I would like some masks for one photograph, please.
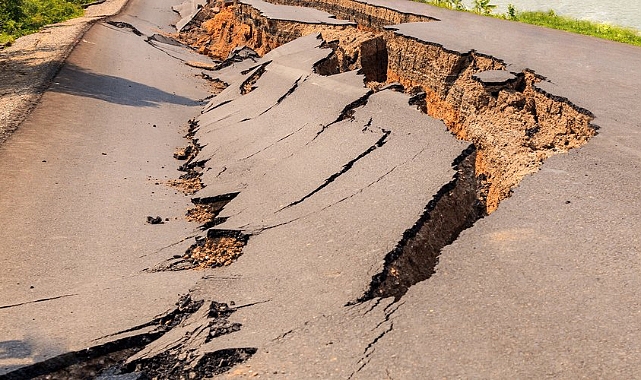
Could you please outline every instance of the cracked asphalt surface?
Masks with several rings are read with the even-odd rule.
[[[190,203],[187,197],[164,185],[155,183],[177,177],[176,162],[172,157],[174,149],[185,144],[180,131],[203,105],[198,100],[208,96],[206,84],[195,76],[200,73],[145,42],[144,38],[100,22],[84,35],[36,109],[7,143],[0,147],[0,163],[3,178],[0,182],[0,228],[2,239],[0,265],[3,269],[0,297],[0,373],[66,352],[92,346],[98,338],[145,322],[173,307],[179,294],[185,294],[201,273],[145,273],[141,271],[176,252],[165,248],[193,234],[195,228],[183,219],[184,212]],[[132,1],[124,13],[135,17],[140,30],[169,31],[177,16],[170,11],[171,1],[149,3]],[[171,219],[160,226],[145,223],[148,215]]]
[[[6,354],[0,356],[0,373],[59,354],[104,342],[98,338],[144,324],[171,307],[187,291],[194,298],[239,305],[225,316],[224,334],[214,328],[211,312],[204,307],[134,357],[151,359],[164,353],[205,357],[239,349],[253,354],[248,361],[220,377],[313,378],[641,378],[641,239],[641,165],[640,49],[594,39],[400,1],[370,3],[435,17],[441,21],[393,26],[396,33],[464,53],[472,49],[504,60],[515,72],[529,67],[548,79],[537,86],[593,112],[600,132],[585,147],[547,159],[539,172],[526,177],[494,213],[476,222],[442,251],[434,276],[413,286],[401,298],[362,298],[388,255],[422,216],[427,206],[457,175],[456,161],[469,146],[449,133],[444,124],[409,105],[410,97],[390,87],[373,93],[355,71],[322,77],[312,68],[331,53],[314,33],[277,48],[255,62],[243,61],[216,73],[231,85],[206,104],[197,101],[208,95],[199,71],[184,64],[187,60],[205,60],[180,47],[144,38],[170,32],[178,17],[169,11],[176,1],[133,0],[115,24],[98,23],[85,36],[37,108],[8,143],[0,147],[0,165],[7,180],[0,182],[0,222],[3,239],[0,342]],[[193,116],[204,188],[194,195],[201,198],[226,196],[228,201],[212,231],[240,231],[251,236],[239,259],[230,266],[202,271],[143,271],[184,252],[194,240],[208,234],[183,220],[190,199],[159,183],[178,176],[171,154],[186,141],[178,133]],[[279,6],[268,6],[272,17],[315,19],[326,17],[318,12],[279,14]],[[164,225],[145,224],[147,215],[168,217]],[[258,77],[247,93],[246,80]]]

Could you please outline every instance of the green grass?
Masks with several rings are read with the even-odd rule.
[[[3,46],[10,44],[14,39],[14,37],[10,35],[4,33],[0,33],[0,47]]]
[[[82,5],[87,3],[91,0],[0,0],[0,46],[10,44],[14,39],[24,35],[36,32],[46,25],[56,23],[83,15]]]
[[[505,19],[580,34],[592,36],[608,40],[639,46],[641,46],[641,32],[635,29],[616,26],[568,17],[558,15],[553,11],[544,12],[518,11],[510,4],[507,14],[492,14],[494,6],[486,0],[474,0],[474,9],[468,9],[461,5],[461,1],[451,0],[414,0],[445,8],[478,13],[493,17]]]
[[[524,23],[541,26],[586,35],[592,36],[633,45],[641,46],[641,34],[634,29],[615,26],[567,17],[557,15],[552,11],[546,12],[516,12],[515,17],[506,16],[505,18]]]

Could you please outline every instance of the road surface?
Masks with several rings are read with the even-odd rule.
[[[391,26],[387,37],[411,41],[477,60],[494,57],[516,76],[530,69],[543,79],[532,85],[534,96],[545,96],[591,118],[598,131],[583,147],[549,157],[486,217],[475,213],[477,150],[451,134],[443,123],[416,108],[418,94],[400,91],[398,85],[367,87],[357,71],[321,73],[316,69],[333,53],[314,32],[257,58],[249,58],[212,74],[230,85],[205,105],[206,83],[180,59],[199,60],[177,47],[146,43],[146,38],[176,22],[169,5],[135,0],[112,24],[98,24],[86,35],[35,112],[0,151],[0,161],[7,180],[2,182],[3,279],[0,340],[5,348],[4,371],[106,340],[98,338],[150,322],[187,292],[200,304],[167,332],[128,360],[155,375],[288,378],[637,378],[641,376],[641,239],[641,109],[639,105],[641,50],[635,47],[398,0],[366,2],[440,20]],[[162,183],[178,175],[172,151],[187,142],[178,133],[189,121],[200,151],[191,163],[205,187],[194,195],[200,202],[226,205],[202,230],[182,219],[191,200]],[[202,270],[166,270],[186,264],[181,255],[195,240],[240,239],[247,244],[231,266]],[[266,9],[261,18],[300,23],[328,19],[339,28],[351,26],[317,12],[247,0],[244,5]],[[552,107],[534,109],[537,122],[571,113]],[[408,255],[440,240],[435,256]],[[474,82],[495,98],[527,90],[503,88],[496,93]],[[430,59],[431,68],[442,61],[428,56],[413,61],[417,68]],[[146,216],[169,218],[163,225],[147,225]],[[461,71],[443,77],[469,80]],[[492,81],[495,71],[478,76]]]
[[[36,109],[7,143],[0,147],[2,180],[0,184],[0,213],[2,285],[0,289],[0,373],[66,352],[92,346],[94,339],[143,323],[173,307],[179,295],[186,293],[199,273],[146,273],[141,271],[176,252],[164,248],[191,236],[195,227],[184,219],[185,210],[190,204],[189,198],[164,183],[180,175],[176,170],[179,163],[172,158],[175,148],[187,144],[183,137],[188,120],[198,113],[203,103],[199,101],[209,95],[207,83],[199,76],[200,72],[145,41],[144,37],[101,21],[88,32],[73,52]],[[172,1],[132,1],[123,13],[114,19],[129,21],[148,36],[159,32],[171,33],[178,17],[171,9]],[[160,225],[146,224],[147,216],[161,216],[170,220]],[[191,56],[203,62],[206,58]]]

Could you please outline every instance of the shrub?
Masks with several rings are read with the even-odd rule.
[[[496,9],[496,5],[490,3],[490,0],[474,0],[473,5],[473,11],[476,13],[486,15],[490,15],[492,12],[495,7]]]

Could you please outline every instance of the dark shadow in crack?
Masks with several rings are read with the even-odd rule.
[[[117,378],[138,379],[147,378],[143,372],[137,371],[129,376],[120,376],[123,372],[125,361],[144,347],[159,338],[167,332],[183,323],[202,307],[205,302],[201,300],[192,300],[190,296],[181,296],[176,304],[176,308],[161,315],[146,323],[96,339],[101,340],[108,338],[115,339],[105,343],[43,359],[32,364],[1,367],[6,373],[0,376],[0,380],[19,380],[34,379],[38,380],[55,379],[112,379]],[[226,319],[234,310],[225,304],[213,303],[216,307],[210,314],[215,334],[222,335],[238,329],[233,323],[227,323]],[[27,342],[19,341],[0,342],[0,359],[20,358],[33,356],[33,351]],[[125,334],[133,334],[119,339],[114,338]],[[148,332],[141,331],[145,328],[151,328]],[[2,350],[7,351],[4,356]]]
[[[56,356],[27,366],[6,368],[12,371],[0,376],[2,380],[51,379],[82,379],[95,378],[104,368],[123,361],[147,344],[161,336],[163,333],[155,332],[128,337],[97,346]]]
[[[98,99],[112,103],[137,107],[157,107],[161,104],[166,103],[179,105],[192,106],[199,105],[198,101],[163,91],[157,88],[123,78],[95,73],[72,64],[66,64],[54,80],[54,84],[50,87],[50,91]]]
[[[471,144],[454,162],[452,166],[458,171],[452,181],[443,186],[425,208],[424,212],[416,223],[404,232],[402,239],[393,250],[386,255],[383,271],[373,276],[368,290],[357,302],[361,302],[380,297],[394,297],[397,302],[415,284],[430,278],[435,271],[442,248],[454,242],[462,231],[468,228],[485,215],[485,205],[481,196],[475,170],[476,148]]]

